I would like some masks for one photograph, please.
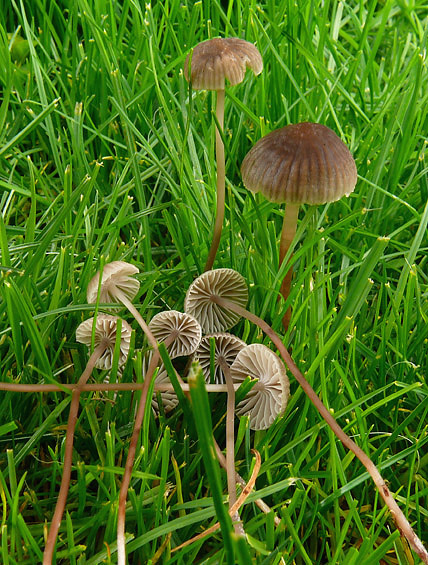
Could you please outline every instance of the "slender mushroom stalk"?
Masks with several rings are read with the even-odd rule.
[[[243,81],[247,67],[251,68],[257,76],[263,70],[263,64],[260,53],[254,45],[244,40],[236,38],[215,38],[199,44],[193,49],[191,59],[189,54],[186,59],[184,67],[184,73],[187,80],[191,82],[192,88],[196,90],[211,90],[216,91],[216,116],[218,125],[216,129],[217,192],[216,218],[213,237],[204,271],[210,270],[213,266],[220,241],[224,218],[225,200],[225,167],[224,144],[222,138],[224,122],[225,78],[229,81],[231,85],[236,85]]]
[[[343,444],[347,448],[357,457],[372,478],[382,498],[389,509],[399,531],[407,540],[411,547],[424,563],[428,564],[428,552],[410,525],[407,519],[396,502],[376,466],[370,458],[341,428],[328,409],[324,405],[293,360],[279,337],[269,325],[263,320],[247,310],[238,302],[214,292],[209,293],[209,282],[213,277],[210,271],[200,276],[193,282],[188,291],[186,297],[193,304],[197,296],[201,297],[201,288],[204,289],[203,298],[198,298],[207,308],[210,301],[227,316],[231,313],[245,318],[259,327],[273,342],[289,369],[324,420]],[[240,275],[235,272],[234,281]],[[246,284],[242,276],[242,284]],[[227,271],[225,268],[219,271]],[[228,272],[223,274],[227,276]]]
[[[260,192],[271,202],[286,202],[286,206],[280,243],[279,266],[283,263],[295,235],[300,204],[305,203],[313,205],[336,201],[344,195],[348,196],[354,189],[357,181],[357,172],[355,162],[347,147],[333,131],[324,125],[312,123],[300,123],[286,126],[267,135],[258,141],[243,160],[241,171],[244,185],[252,192]],[[290,265],[279,290],[286,301],[289,295],[292,276],[292,266]],[[289,306],[283,319],[283,326],[287,331],[291,316],[291,310]]]
[[[122,261],[115,261],[104,265],[102,272],[98,272],[89,283],[87,290],[87,297],[88,303],[103,302],[121,303],[126,306],[142,329],[154,351],[143,385],[140,399],[134,423],[134,427],[129,446],[121,487],[119,494],[117,532],[117,541],[118,561],[119,565],[125,565],[126,558],[125,543],[125,517],[127,493],[132,471],[139,436],[144,416],[146,401],[152,378],[160,359],[156,340],[145,322],[131,301],[137,294],[140,286],[139,281],[132,276],[140,272],[136,266]]]
[[[229,502],[229,508],[233,507],[236,501],[236,476],[234,451],[235,447],[234,425],[235,407],[235,389],[233,380],[231,375],[230,368],[240,350],[247,346],[242,340],[228,333],[216,333],[207,335],[203,338],[196,352],[196,356],[201,366],[206,381],[209,382],[210,378],[211,362],[211,340],[214,340],[214,378],[216,383],[226,382],[227,390],[226,431],[226,468]],[[238,512],[234,519],[234,530],[237,535],[243,535],[244,531],[240,519]]]
[[[108,370],[112,367],[113,355],[116,341],[117,323],[117,317],[99,314],[95,323],[95,348],[89,360],[85,369],[72,392],[72,396],[66,434],[65,449],[63,471],[60,488],[54,513],[49,531],[43,556],[43,565],[51,565],[57,536],[66,504],[71,475],[74,434],[78,415],[80,396],[83,388],[95,367]],[[131,328],[126,322],[122,320],[119,366],[125,363],[129,351]],[[77,341],[84,343],[90,347],[94,317],[85,321],[77,328],[76,335]]]
[[[118,565],[125,565],[126,561],[125,542],[125,522],[126,500],[138,441],[144,416],[149,387],[155,370],[160,361],[160,357],[155,334],[160,341],[164,341],[165,346],[170,353],[180,352],[181,355],[192,354],[198,345],[201,337],[201,329],[197,321],[189,315],[174,311],[170,311],[164,316],[157,315],[156,320],[147,329],[155,346],[144,381],[144,385],[136,414],[133,432],[131,439],[119,496],[117,531]]]

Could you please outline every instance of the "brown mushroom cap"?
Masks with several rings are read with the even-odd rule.
[[[230,368],[240,350],[246,346],[245,342],[233,335],[228,333],[216,333],[210,334],[203,337],[196,351],[196,356],[201,366],[206,382],[210,383],[211,348],[211,338],[215,339],[214,366],[214,376],[215,384],[225,384],[226,381],[222,366],[222,361],[226,363]]]
[[[353,191],[357,181],[357,172],[355,162],[347,147],[333,131],[324,125],[313,123],[299,123],[276,130],[259,140],[244,158],[241,169],[244,184],[251,192],[261,192],[269,201],[280,202],[319,204],[335,201],[345,195],[347,196]]]
[[[189,54],[186,59],[184,67],[185,80],[191,81],[193,89],[198,90],[204,89],[209,90],[224,90],[226,77],[233,86],[243,81],[247,67],[253,70],[256,75],[260,74],[263,68],[262,58],[256,47],[251,42],[236,38],[215,38],[203,42],[194,47],[191,60],[191,70],[189,79]]]
[[[189,314],[172,310],[160,312],[153,317],[149,324],[149,328],[158,342],[169,340],[168,352],[171,358],[182,356],[190,355],[195,351],[199,344],[202,336],[202,330],[200,324],[194,317]]]
[[[185,311],[195,317],[201,325],[202,329],[205,333],[214,333],[226,331],[235,325],[239,321],[240,316],[234,312],[219,305],[212,301],[211,297],[216,295],[231,301],[244,308],[248,300],[248,289],[244,278],[237,272],[232,269],[223,268],[207,271],[193,281],[187,292],[184,304]]]
[[[111,369],[113,361],[114,350],[116,341],[117,324],[118,318],[114,316],[103,314],[97,314],[94,341],[95,347],[99,345],[104,341],[106,346],[106,350],[97,361],[95,367],[102,369]],[[122,320],[120,349],[119,366],[124,365],[129,352],[132,329],[126,321]],[[76,340],[90,347],[92,338],[92,333],[94,318],[90,318],[81,323],[76,330]]]
[[[231,368],[231,375],[234,383],[241,383],[249,376],[259,380],[247,395],[237,406],[236,413],[241,416],[250,415],[250,428],[256,430],[267,429],[274,421],[276,417],[285,411],[289,395],[289,382],[285,367],[279,357],[263,344],[251,344],[242,349],[238,354]]]
[[[121,301],[116,297],[116,289],[119,289],[131,302],[138,292],[140,284],[139,281],[132,276],[138,273],[139,269],[134,265],[121,261],[115,261],[104,265],[102,272],[100,294],[100,303],[117,303]],[[87,289],[87,299],[88,303],[95,303],[97,299],[100,275],[99,270],[91,280]]]

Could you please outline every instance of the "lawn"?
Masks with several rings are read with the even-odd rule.
[[[428,546],[428,72],[427,67],[428,5],[421,0],[256,2],[99,0],[0,0],[0,380],[6,384],[57,384],[63,389],[52,392],[0,391],[0,561],[7,565],[41,562],[64,468],[66,431],[72,393],[61,385],[78,382],[91,354],[75,337],[79,323],[101,312],[120,317],[133,327],[127,363],[119,369],[117,345],[111,371],[94,368],[87,383],[139,383],[139,390],[82,391],[75,433],[70,486],[52,563],[80,564],[118,563],[117,532],[119,496],[150,343],[127,309],[103,303],[88,304],[86,287],[100,268],[116,260],[137,266],[139,289],[133,303],[147,324],[161,310],[183,310],[187,289],[205,268],[216,215],[215,93],[191,88],[184,75],[185,60],[192,47],[211,37],[237,37],[255,44],[263,59],[263,70],[257,77],[249,70],[241,84],[225,87],[226,208],[224,226],[214,268],[232,268],[243,276],[249,289],[248,309],[272,326],[319,397],[349,436],[372,459],[419,538]],[[353,564],[411,564],[420,562],[400,533],[363,465],[333,434],[290,372],[290,396],[285,413],[266,430],[251,431],[247,417],[235,420],[235,465],[246,482],[255,477],[255,488],[239,511],[246,537],[234,534],[227,513],[227,476],[214,457],[212,436],[225,451],[226,393],[206,393],[200,379],[193,380],[191,401],[183,394],[174,410],[146,411],[127,495],[125,532],[128,563]],[[358,182],[352,195],[322,206],[301,206],[293,251],[279,267],[278,250],[284,207],[246,190],[239,170],[246,154],[259,139],[277,128],[300,122],[318,122],[331,128],[349,148],[357,164]],[[242,319],[229,331],[248,344],[263,344],[278,353],[272,341],[252,322]],[[287,302],[280,295],[281,281],[291,263],[295,274]],[[174,552],[175,548],[221,520],[221,529]],[[181,357],[174,367],[186,378],[190,360]],[[287,332],[281,321],[289,305],[293,309]],[[254,502],[261,497],[271,509],[265,514]]]

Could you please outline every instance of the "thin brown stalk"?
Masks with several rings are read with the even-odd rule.
[[[105,351],[107,346],[103,340],[94,350],[89,360],[85,369],[72,392],[72,396],[66,434],[63,471],[60,488],[54,513],[48,535],[43,556],[43,565],[51,565],[57,536],[66,504],[70,481],[72,464],[72,456],[74,440],[74,433],[78,415],[80,395],[82,388],[90,376],[94,368],[97,361]]]
[[[287,203],[284,214],[280,243],[279,262],[279,267],[281,267],[284,261],[286,255],[291,245],[296,233],[298,214],[300,206],[299,204]],[[293,266],[290,264],[288,269],[281,284],[280,292],[284,299],[287,300],[290,292],[291,284],[293,273]],[[288,329],[291,317],[291,307],[289,306],[282,320],[283,325],[285,332]]]
[[[372,461],[366,454],[342,429],[322,402],[293,360],[279,337],[266,322],[252,313],[230,301],[218,296],[212,295],[212,301],[223,307],[234,311],[259,327],[271,340],[277,348],[291,372],[322,417],[342,443],[358,458],[372,478],[381,496],[391,513],[398,530],[407,540],[411,547],[424,563],[428,565],[428,552],[410,525],[407,519],[396,502],[377,468]]]
[[[10,383],[0,382],[0,390],[24,393],[37,393],[60,392],[64,392],[68,390],[72,391],[76,389],[77,384],[63,384],[59,385],[47,384],[32,384]],[[144,383],[90,383],[82,386],[80,392],[97,391],[134,391],[143,389]],[[227,385],[207,384],[206,389],[208,393],[217,392],[227,392]],[[154,388],[154,392],[174,392],[173,384],[156,384]],[[189,392],[190,388],[188,384],[183,382],[181,385],[183,392]],[[237,390],[240,385],[234,383],[234,389]]]
[[[118,565],[125,565],[126,561],[125,540],[125,528],[126,504],[127,494],[132,473],[136,450],[144,416],[146,403],[151,381],[160,359],[158,349],[153,354],[145,377],[135,419],[133,432],[131,438],[119,495],[117,529],[117,541]]]

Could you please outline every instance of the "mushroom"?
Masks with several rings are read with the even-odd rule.
[[[99,356],[95,363],[95,367],[106,370],[111,369],[113,361],[114,350],[117,330],[117,317],[105,314],[98,314],[95,325],[94,342],[95,347],[100,346],[100,350],[104,352]],[[126,321],[122,320],[122,325],[120,346],[119,367],[124,365],[128,356],[132,329]],[[91,347],[93,330],[94,318],[90,318],[81,323],[76,330],[76,341]]]
[[[80,395],[83,388],[95,367],[102,369],[111,369],[117,335],[118,318],[111,315],[99,314],[96,319],[92,318],[81,323],[76,331],[76,340],[90,347],[91,345],[93,330],[95,348],[87,364],[85,369],[72,392],[66,435],[63,471],[60,488],[55,509],[47,539],[43,557],[43,565],[50,565],[52,561],[56,539],[61,522],[66,503],[69,488],[71,472],[74,435],[78,414]],[[122,320],[120,342],[119,367],[125,363],[129,352],[132,329],[127,322]]]
[[[237,406],[236,413],[241,416],[248,415],[250,419],[250,429],[259,430],[270,428],[276,417],[284,413],[288,401],[290,389],[285,367],[279,357],[263,344],[251,344],[242,349],[238,354],[230,370],[232,378],[234,383],[242,383],[249,376],[259,380],[256,384],[241,402]]]
[[[357,181],[357,172],[355,162],[347,147],[333,131],[324,125],[315,123],[300,123],[290,125],[274,131],[259,140],[244,158],[241,169],[244,186],[252,192],[260,192],[269,200],[275,202],[286,202],[279,252],[279,266],[281,266],[295,235],[300,204],[306,203],[313,205],[336,201],[344,195],[348,196],[353,191]],[[292,274],[291,265],[282,282],[280,292],[286,301],[289,296]],[[288,328],[291,315],[289,307],[283,319],[284,329]]]
[[[246,343],[232,334],[226,333],[212,333],[204,336],[201,341],[196,351],[196,356],[202,369],[206,382],[210,383],[211,355],[211,341],[214,340],[215,347],[214,354],[214,380],[215,384],[224,384],[226,381],[224,370],[225,366],[230,367],[234,361],[237,355],[242,348],[246,347]]]
[[[91,279],[87,288],[87,300],[89,304],[98,302],[105,303],[121,303],[129,310],[145,333],[152,347],[157,348],[157,344],[146,323],[135,307],[132,302],[138,292],[140,285],[139,281],[132,276],[140,272],[137,266],[121,261],[114,261],[104,265],[102,271],[98,271],[95,276]]]
[[[201,341],[202,331],[200,324],[194,317],[189,314],[173,310],[160,312],[153,317],[149,324],[149,328],[158,342],[164,342],[169,355],[171,359],[181,356],[191,355],[196,349]]]
[[[213,238],[204,271],[212,269],[220,240],[224,217],[225,197],[225,167],[224,146],[221,134],[224,126],[225,78],[229,81],[231,85],[235,85],[243,81],[247,66],[257,75],[263,70],[263,63],[260,53],[252,43],[236,38],[215,38],[203,42],[194,47],[192,52],[187,56],[184,67],[185,78],[190,81],[193,89],[198,90],[215,90],[217,94],[216,109],[217,124],[216,135],[217,183],[217,210]]]
[[[193,282],[191,286],[204,287],[204,293],[199,297],[204,303],[213,302],[227,311],[233,312],[238,316],[242,316],[259,327],[274,343],[287,366],[302,388],[305,393],[321,416],[336,436],[343,444],[348,449],[355,455],[365,468],[372,479],[380,495],[389,509],[397,527],[401,534],[405,536],[410,545],[424,563],[428,563],[428,552],[415,532],[395,500],[376,466],[367,454],[344,432],[331,413],[318,396],[310,384],[295,363],[278,335],[266,322],[254,314],[248,311],[235,301],[218,294],[213,293],[207,279],[212,271],[204,273]],[[231,269],[223,269],[231,273],[224,273],[224,277],[234,278]],[[236,276],[242,277],[236,272]],[[226,287],[227,281],[223,281]]]
[[[241,316],[235,312],[213,301],[213,296],[218,296],[237,304],[242,307],[246,305],[248,298],[248,289],[244,278],[237,272],[231,269],[224,268],[206,271],[194,281],[189,288],[185,297],[184,308],[186,312],[194,316],[199,322],[202,328],[205,333],[210,333],[226,331],[235,325],[239,320]]]

